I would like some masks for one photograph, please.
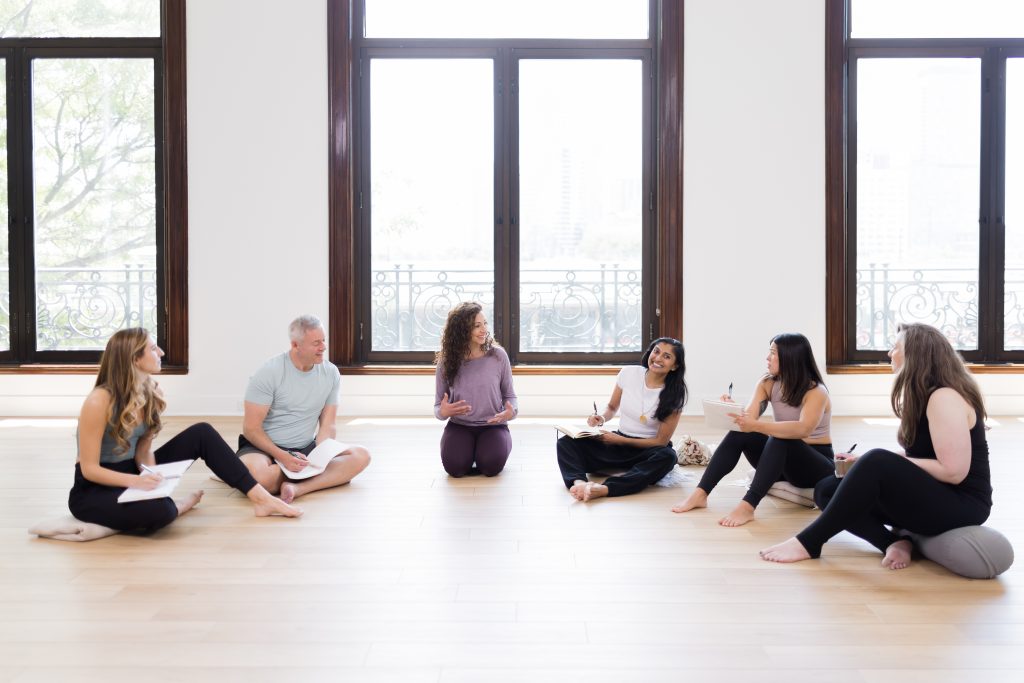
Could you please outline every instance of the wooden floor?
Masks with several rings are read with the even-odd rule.
[[[64,511],[74,460],[73,420],[0,420],[0,681],[384,681],[419,682],[588,681],[901,682],[1019,681],[1024,668],[1024,570],[1016,566],[997,580],[971,582],[924,560],[899,573],[881,569],[878,552],[845,533],[828,545],[821,560],[786,566],[760,561],[756,550],[794,534],[817,513],[767,497],[755,522],[735,530],[715,523],[742,495],[738,472],[714,492],[709,510],[674,516],[668,508],[694,487],[654,488],[635,496],[586,504],[574,502],[562,487],[555,464],[552,421],[521,419],[512,425],[515,448],[505,473],[495,478],[449,479],[440,467],[437,445],[441,427],[433,418],[340,419],[339,439],[369,446],[375,461],[352,485],[299,499],[306,515],[300,520],[254,519],[243,496],[214,481],[198,463],[178,490],[206,489],[201,506],[153,537],[117,536],[85,544],[40,540],[25,533],[29,524]],[[1024,553],[1024,419],[998,416],[990,433],[996,504],[990,521]],[[835,419],[836,445],[859,443],[858,451],[894,442],[893,420]],[[231,442],[241,420],[222,417],[211,421]],[[686,417],[680,430],[714,441],[701,421]],[[163,436],[171,436],[191,421],[172,419]]]

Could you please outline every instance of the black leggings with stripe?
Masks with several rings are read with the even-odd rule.
[[[810,445],[798,439],[781,439],[754,432],[730,431],[716,449],[697,487],[709,494],[717,484],[737,466],[741,453],[755,469],[754,477],[743,500],[755,508],[774,483],[783,480],[802,488],[814,487],[821,479],[834,474],[834,456],[831,444]]]
[[[80,465],[76,463],[74,484],[69,495],[69,507],[72,514],[79,520],[98,524],[122,531],[153,532],[173,522],[178,513],[176,503],[169,497],[121,504],[116,501],[125,488],[102,485],[87,480],[82,474]],[[209,423],[198,423],[187,428],[154,452],[156,464],[162,464],[201,457],[215,475],[241,492],[246,493],[258,484],[231,448]],[[102,463],[103,467],[124,473],[138,474],[138,468],[133,458],[119,463]]]

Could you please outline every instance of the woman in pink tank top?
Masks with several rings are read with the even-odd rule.
[[[767,374],[758,382],[748,405],[732,415],[736,426],[725,437],[716,450],[696,490],[672,510],[679,513],[707,507],[708,496],[719,481],[737,466],[741,453],[755,469],[754,477],[745,496],[731,511],[719,520],[719,524],[730,527],[740,526],[754,519],[755,508],[774,483],[783,480],[802,488],[812,487],[824,477],[831,476],[834,470],[834,457],[830,435],[831,404],[808,341],[803,334],[778,334],[771,341],[767,360]],[[770,402],[774,421],[759,419]]]

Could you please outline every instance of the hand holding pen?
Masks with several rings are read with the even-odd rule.
[[[604,426],[605,420],[602,416],[598,414],[596,400],[593,404],[593,414],[587,419],[587,424],[592,427],[599,426]]]
[[[733,382],[729,382],[727,393],[721,396],[720,399],[722,402],[729,403],[733,403]]]
[[[855,442],[845,453],[840,453],[835,456],[835,473],[837,478],[842,478],[847,473],[854,463],[857,458],[853,453],[857,445]]]
[[[140,465],[143,474],[138,475],[137,484],[133,487],[144,490],[152,490],[159,486],[165,478],[160,472],[144,464]]]

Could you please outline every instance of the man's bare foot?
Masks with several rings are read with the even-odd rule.
[[[682,502],[672,508],[672,512],[681,513],[700,508],[707,508],[708,495],[702,488],[697,488],[689,497]]]
[[[178,515],[180,516],[191,510],[193,508],[198,504],[204,494],[204,490],[198,490],[182,500],[175,503],[178,511]]]
[[[896,570],[905,568],[909,566],[911,562],[912,550],[912,542],[906,539],[902,539],[893,543],[887,548],[882,562],[882,566],[889,569]]]
[[[288,481],[281,484],[279,496],[284,503],[291,504],[296,497],[296,486]]]
[[[569,490],[570,495],[578,501],[583,501],[583,496],[585,489],[589,482],[581,480],[576,480],[573,485]]]
[[[795,537],[791,538],[783,542],[760,551],[759,554],[761,558],[767,561],[783,563],[792,563],[812,558],[806,549]]]
[[[608,487],[602,484],[592,483],[588,483],[584,488],[582,502],[587,502],[599,498],[604,497],[608,495]]]
[[[741,501],[729,514],[719,520],[720,525],[728,527],[737,527],[747,523],[754,519],[754,508],[747,502]]]
[[[250,490],[247,495],[253,503],[254,514],[258,517],[272,516],[295,517],[300,517],[303,513],[302,509],[293,506],[281,499],[274,497],[261,485],[258,484]]]

